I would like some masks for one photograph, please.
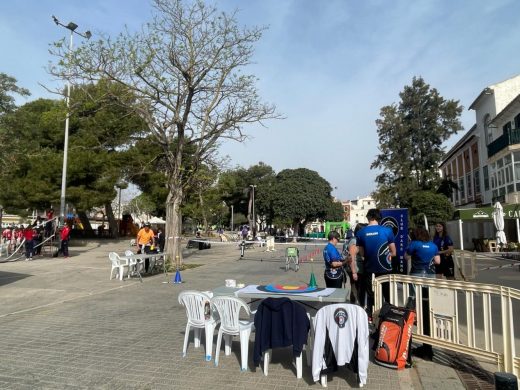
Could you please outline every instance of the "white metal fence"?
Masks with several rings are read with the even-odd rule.
[[[520,290],[501,286],[450,280],[413,277],[404,275],[392,274],[378,277],[374,280],[375,304],[374,311],[382,307],[382,283],[389,282],[391,303],[402,307],[411,295],[415,294],[417,317],[417,325],[414,331],[414,341],[424,342],[434,346],[474,356],[488,362],[496,364],[498,370],[514,374],[518,377],[520,373],[520,358],[517,354],[518,342],[515,338],[515,329],[514,312],[520,313]],[[425,335],[423,318],[427,318],[430,326],[430,335]],[[517,333],[519,334],[520,322],[516,321]]]

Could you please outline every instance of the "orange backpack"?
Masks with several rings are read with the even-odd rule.
[[[408,308],[398,307],[385,302],[380,311],[379,317],[378,338],[375,343],[375,362],[380,365],[390,368],[398,369],[399,370],[410,366],[411,361],[409,356],[412,337],[412,330],[416,315],[415,310]]]

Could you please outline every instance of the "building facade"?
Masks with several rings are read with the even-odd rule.
[[[468,208],[494,204],[497,200],[506,203],[516,203],[520,198],[520,75],[485,88],[474,101],[469,108],[475,111],[476,122],[468,132],[447,153],[440,167],[441,174],[444,178],[448,178],[457,184],[458,190],[454,192],[451,200],[456,208]]]
[[[351,227],[354,228],[359,223],[367,223],[366,215],[368,210],[376,207],[376,203],[374,199],[369,196],[364,197],[358,197],[354,200],[343,201],[342,204],[344,209],[345,215],[345,220],[349,222]]]
[[[452,180],[459,188],[453,192],[451,200],[456,209],[464,209],[475,218],[448,222],[448,230],[459,234],[452,234],[456,248],[477,249],[476,240],[487,239],[494,240],[496,231],[491,217],[482,218],[482,211],[470,209],[494,205],[498,200],[503,206],[516,207],[520,200],[520,75],[485,88],[468,108],[475,111],[475,123],[459,141],[449,150],[440,166],[441,176]],[[506,219],[504,229],[508,241],[520,241],[520,231],[513,220]],[[465,213],[458,212],[459,217]]]

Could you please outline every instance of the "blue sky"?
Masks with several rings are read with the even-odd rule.
[[[247,167],[262,160],[277,170],[302,167],[316,170],[335,187],[333,194],[344,200],[367,195],[375,189],[374,179],[377,173],[369,169],[378,152],[377,133],[375,123],[381,107],[398,101],[403,87],[410,84],[413,76],[421,76],[445,98],[459,100],[465,109],[461,119],[465,128],[469,129],[474,123],[474,112],[466,110],[483,88],[520,73],[520,57],[517,53],[520,37],[520,31],[516,26],[520,8],[520,2],[514,0],[406,1],[365,0],[219,0],[214,3],[225,12],[239,9],[238,17],[240,24],[270,27],[256,47],[255,62],[248,70],[259,78],[258,87],[264,99],[275,104],[286,119],[267,122],[267,128],[253,125],[247,128],[250,140],[243,144],[229,142],[222,145],[222,154],[230,156],[230,167],[241,165]],[[64,37],[67,31],[58,27],[50,20],[53,13],[66,25],[70,20],[79,25],[78,31],[91,30],[95,37],[99,31],[117,35],[126,25],[132,30],[138,28],[150,18],[151,8],[147,0],[93,0],[87,1],[22,0],[0,2],[0,71],[16,77],[20,85],[32,91],[31,99],[51,96],[38,84],[54,85],[44,68],[52,59],[48,52],[49,44]],[[460,133],[446,142],[448,147],[454,144],[464,133]]]

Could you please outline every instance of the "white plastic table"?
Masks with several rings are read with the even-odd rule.
[[[132,262],[132,260],[135,260],[135,266],[133,270],[132,269],[132,274],[136,274],[138,275],[142,283],[142,276],[138,266],[140,264],[142,264],[145,259],[156,257],[163,257],[163,271],[166,275],[165,261],[164,257],[164,253],[145,253],[141,254],[135,254],[127,256],[120,256],[123,258],[127,259],[129,266]],[[154,266],[155,268],[155,263]]]
[[[303,295],[300,293],[288,293],[264,292],[260,291],[256,292],[240,292],[241,288],[220,286],[216,288],[212,291],[215,296],[235,296],[241,298],[258,299],[262,299],[270,297],[278,298],[285,297],[293,300],[300,301],[322,302],[335,303],[345,303],[350,295],[350,287],[346,288],[336,288],[331,294],[327,296],[311,297]]]

